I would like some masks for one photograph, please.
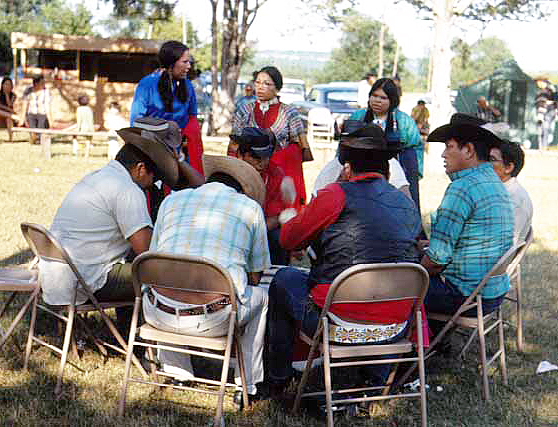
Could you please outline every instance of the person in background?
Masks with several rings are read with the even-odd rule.
[[[370,88],[376,79],[376,73],[372,71],[367,73],[366,73],[362,80],[358,84],[358,95],[357,93],[358,106],[361,108],[366,108],[368,104]]]
[[[400,78],[398,74],[395,74],[392,79],[395,84],[397,87],[398,93],[398,95],[401,99],[402,93],[402,87]]]
[[[484,96],[480,96],[477,100],[477,108],[476,117],[490,123],[497,121],[501,116],[501,112],[496,108],[490,105]]]
[[[403,169],[410,186],[410,191],[412,198],[420,213],[419,180],[422,176],[423,168],[424,145],[417,126],[412,118],[398,109],[400,99],[397,87],[393,80],[386,78],[382,78],[375,81],[369,93],[368,107],[354,112],[348,119],[353,120],[362,120],[367,123],[375,123],[383,129],[389,142],[396,144],[401,143],[404,148],[397,158]]]
[[[489,159],[492,164],[494,170],[503,183],[511,198],[514,210],[514,243],[522,242],[526,239],[528,232],[531,227],[533,212],[533,206],[530,197],[522,185],[518,182],[517,177],[524,165],[524,153],[518,143],[507,140],[503,140],[499,147],[491,148]]]
[[[119,103],[113,100],[109,105],[104,117],[104,127],[109,131],[108,142],[108,156],[109,160],[114,159],[122,144],[118,139],[116,131],[126,127],[128,123],[121,113],[121,108]]]
[[[50,93],[45,84],[45,80],[43,75],[40,75],[33,78],[33,85],[31,90],[24,96],[25,106],[23,110],[23,114],[26,120],[23,120],[29,128],[36,128],[47,129],[53,124],[52,115],[52,106]],[[31,133],[31,143],[37,143],[37,134]]]
[[[239,108],[242,104],[252,101],[256,99],[255,92],[254,83],[255,82],[251,81],[246,83],[243,90],[244,94],[237,99],[235,106],[235,110]]]
[[[428,145],[426,142],[426,138],[429,132],[430,126],[429,121],[429,111],[424,100],[422,99],[418,101],[416,106],[412,108],[411,117],[414,119],[424,144],[424,151],[428,153]]]
[[[553,90],[551,83],[546,79],[538,79],[536,82],[539,89],[535,100],[537,124],[539,149],[544,150],[552,143],[554,136],[554,131],[557,114],[557,94],[555,90]]]
[[[158,53],[158,58],[161,68],[141,79],[136,88],[130,114],[130,126],[134,123],[137,118],[147,116],[160,118],[176,122],[182,130],[182,134],[187,140],[186,153],[188,163],[201,174],[203,174],[202,163],[201,159],[203,150],[200,127],[197,118],[197,104],[195,91],[187,76],[191,66],[189,50],[187,46],[177,41],[166,41],[161,47]]]
[[[238,144],[238,148],[239,158],[245,161],[257,170],[261,177],[266,187],[266,193],[265,202],[263,208],[266,221],[268,239],[271,262],[274,265],[287,265],[289,261],[288,253],[280,246],[279,241],[280,226],[279,221],[279,214],[285,209],[289,207],[287,202],[283,200],[281,188],[285,175],[280,168],[269,161],[274,151],[276,143],[276,139],[272,132],[266,129],[252,128],[244,128],[240,136],[232,136]]]
[[[8,132],[9,143],[13,141],[13,135],[12,130],[13,126],[17,124],[11,116],[15,114],[14,107],[16,96],[13,91],[13,83],[11,77],[3,77],[0,88],[0,111],[7,114],[0,116],[0,128],[6,128]]]
[[[79,95],[78,98],[78,103],[79,105],[76,110],[76,130],[79,132],[93,132],[95,131],[93,115],[93,111],[89,105],[89,99],[87,95]],[[91,144],[92,137],[74,137],[73,142],[73,154],[76,155],[78,154],[79,143],[78,142],[80,139],[85,138],[87,144]]]
[[[256,99],[240,106],[234,113],[232,124],[232,135],[240,135],[245,127],[255,127],[271,130],[277,139],[277,146],[270,160],[272,164],[282,169],[286,176],[290,176],[294,182],[297,194],[295,202],[295,208],[300,209],[306,202],[306,193],[303,173],[302,162],[314,160],[306,138],[306,134],[302,120],[297,110],[292,106],[282,103],[277,96],[283,85],[283,79],[279,70],[271,65],[263,68],[258,72],[255,82]],[[228,149],[228,154],[232,156],[238,156],[238,145],[231,139]]]

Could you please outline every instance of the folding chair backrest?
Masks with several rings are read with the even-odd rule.
[[[515,256],[508,266],[507,269],[508,274],[512,273],[517,267],[521,262],[529,246],[530,246],[534,239],[532,227],[531,227],[528,232],[523,246],[517,252]]]
[[[236,307],[234,287],[231,276],[225,268],[207,259],[201,257],[185,256],[149,251],[143,253],[134,260],[132,267],[132,274],[136,296],[141,296],[141,285],[153,287],[164,288],[198,293],[217,294],[229,296],[232,306]]]
[[[525,246],[525,242],[521,242],[512,246],[497,262],[489,271],[483,278],[479,286],[483,285],[492,277],[504,274],[506,273],[509,265],[517,256],[521,250]]]
[[[42,259],[57,261],[62,262],[66,262],[67,255],[65,251],[48,230],[39,224],[26,223],[22,223],[20,227],[23,235],[32,250],[36,256]]]
[[[328,312],[332,304],[369,303],[384,303],[391,304],[400,301],[412,302],[407,307],[417,309],[422,303],[428,287],[429,279],[427,271],[420,264],[410,263],[380,263],[376,264],[362,264],[351,267],[338,275],[330,286],[323,309],[323,313]]]

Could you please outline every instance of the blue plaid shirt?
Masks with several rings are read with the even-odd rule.
[[[475,167],[449,174],[451,182],[446,191],[443,199],[433,218],[429,246],[426,254],[433,263],[446,266],[442,274],[448,280],[465,296],[470,295],[484,276],[498,260],[513,244],[514,219],[511,201],[508,193],[499,178],[494,172],[491,164],[487,162]],[[485,298],[496,298],[506,293],[510,287],[507,275],[492,277],[485,286],[481,296]]]
[[[216,262],[227,269],[233,280],[240,304],[246,305],[248,301],[247,293],[247,272],[261,272],[271,266],[268,247],[266,223],[262,209],[257,202],[221,183],[209,183],[195,189],[187,189],[176,192],[166,197],[160,207],[154,229],[150,246],[150,250],[203,257]]]

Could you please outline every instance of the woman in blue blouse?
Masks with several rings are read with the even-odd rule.
[[[405,149],[397,156],[409,182],[411,195],[420,212],[418,180],[422,177],[423,165],[423,143],[418,129],[413,119],[408,115],[398,109],[400,99],[397,87],[391,78],[382,78],[375,81],[369,93],[368,108],[356,111],[349,118],[355,120],[363,120],[368,123],[372,122],[382,127],[386,135],[387,140],[395,142],[400,141]]]
[[[131,126],[137,118],[147,116],[157,117],[176,122],[182,130],[182,134],[186,137],[187,145],[188,163],[203,175],[201,156],[203,151],[200,128],[197,119],[197,104],[195,92],[192,83],[186,78],[191,65],[189,51],[187,46],[177,41],[167,41],[161,47],[158,53],[158,59],[162,68],[142,78],[138,84],[135,92],[130,115]]]

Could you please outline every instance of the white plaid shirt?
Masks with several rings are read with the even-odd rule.
[[[221,183],[209,183],[195,189],[187,189],[176,192],[165,198],[159,210],[152,237],[150,249],[155,251],[204,257],[218,263],[227,269],[233,280],[239,302],[245,305],[248,299],[246,294],[247,280],[247,273],[263,271],[271,266],[268,247],[266,223],[262,209],[258,203],[244,195],[238,193],[233,189]]]

